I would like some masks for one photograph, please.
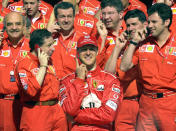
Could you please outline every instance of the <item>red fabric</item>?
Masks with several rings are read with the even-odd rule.
[[[18,87],[16,83],[17,82],[10,82],[10,71],[13,71],[15,68],[16,64],[15,63],[15,59],[18,63],[19,60],[23,59],[29,50],[30,50],[29,45],[29,40],[27,39],[23,39],[21,40],[16,48],[13,47],[8,39],[4,39],[3,43],[3,47],[0,51],[0,79],[0,94],[17,94],[18,92]]]
[[[99,66],[97,66],[97,67],[94,71],[90,71],[88,72],[86,81],[82,80],[83,79],[76,78],[74,73],[68,76],[61,80],[60,97],[62,108],[69,114],[74,117],[74,121],[78,123],[83,124],[80,128],[81,129],[88,127],[89,127],[89,125],[94,125],[94,126],[90,126],[89,131],[90,129],[95,129],[99,128],[100,131],[104,125],[104,128],[110,126],[115,119],[116,114],[120,103],[121,103],[122,97],[122,89],[118,80],[115,76],[102,70],[101,70]],[[90,94],[91,93],[92,93],[96,95],[101,102],[102,102],[100,107],[98,108],[88,108],[80,109],[82,101],[83,101],[84,97],[85,97]],[[105,89],[99,89],[99,87],[103,87]],[[109,104],[107,103],[111,103],[111,107]]]
[[[26,130],[39,131],[67,131],[67,124],[65,115],[61,107],[57,104],[56,105],[50,106],[28,106],[24,105],[23,108],[22,116],[20,125],[20,129],[26,131]]]
[[[121,105],[119,109],[119,111],[116,118],[115,123],[115,131],[135,131],[137,123],[137,119],[138,115],[139,105],[138,101],[132,100],[123,100]]]
[[[175,90],[176,88],[175,83],[176,85],[176,75],[175,77],[176,72],[175,67],[176,69],[175,57],[176,59],[176,44],[175,40],[176,38],[175,34],[171,33],[170,36],[164,45],[160,48],[157,43],[153,37],[149,37],[146,41],[144,41],[143,45],[139,47],[134,56],[133,63],[139,65],[140,77],[142,80],[142,84],[143,82],[144,89],[155,92],[164,92],[170,90]]]
[[[95,37],[91,36],[84,36],[80,37],[79,41],[78,39],[77,48],[78,48],[82,47],[88,44],[94,45],[94,46],[98,47],[97,42]]]
[[[74,28],[76,32],[78,32],[83,35],[90,35],[94,36],[98,33],[97,32],[96,24],[98,20],[93,16],[81,13],[77,14],[76,15],[74,21]]]
[[[55,50],[52,56],[53,62],[56,68],[56,73],[59,79],[75,71],[76,69],[76,64],[75,60],[76,54],[77,42],[78,40],[82,35],[77,32],[73,32],[68,38],[64,40],[62,36],[61,37],[60,33],[57,39],[55,39],[56,46],[55,44]]]
[[[143,95],[142,95],[140,99],[140,106],[138,122],[137,127],[137,131],[159,131],[157,130],[166,131],[175,131],[176,127],[175,121],[176,113],[176,105],[175,101],[176,99],[176,95],[170,96],[163,98],[153,99],[147,96]],[[157,128],[156,126],[157,124]]]
[[[40,17],[36,20],[35,21],[34,23],[32,19],[31,22],[31,32],[32,32],[37,29],[42,29],[46,28],[47,24],[49,20],[49,17],[46,15],[44,15],[41,13]]]
[[[86,15],[90,14],[88,15],[93,15],[94,16],[100,8],[100,2],[97,0],[81,0],[80,4],[79,5],[79,12],[82,13],[86,14]]]
[[[33,55],[30,53],[28,53],[28,54],[23,60],[19,61],[15,74],[18,79],[17,84],[18,82],[18,86],[20,89],[20,96],[22,101],[44,101],[51,100],[59,98],[58,97],[59,82],[57,79],[55,75],[55,68],[51,65],[50,64],[47,68],[47,72],[44,79],[42,86],[41,87],[35,77],[39,69],[39,63],[37,57]]]
[[[10,82],[10,71],[13,71],[16,65],[14,62],[16,60],[18,61],[22,59],[25,55],[28,50],[29,52],[29,46],[28,44],[29,40],[25,39],[23,39],[19,42],[17,47],[15,48],[11,46],[10,42],[6,39],[4,39],[2,43],[3,45],[3,46],[0,53],[0,93],[1,95],[6,94],[18,94],[18,87],[16,83],[17,82]],[[1,115],[0,124],[0,130],[7,131],[16,130],[14,129],[19,130],[20,116],[21,110],[21,106],[19,100],[8,100],[0,99],[0,117]]]
[[[15,131],[21,129],[19,128],[20,124],[21,112],[22,107],[20,101],[21,100],[10,100],[0,99],[0,118],[1,116],[0,123],[0,130],[3,131]]]

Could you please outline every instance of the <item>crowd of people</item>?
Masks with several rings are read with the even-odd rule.
[[[176,0],[155,0],[151,1],[151,5],[146,5],[146,2],[138,0],[62,0],[56,1],[51,5],[43,0],[0,0],[0,131],[106,131],[175,131],[176,129],[176,65]]]

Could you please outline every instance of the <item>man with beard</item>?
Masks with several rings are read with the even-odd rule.
[[[33,32],[30,37],[30,41],[29,43],[30,47],[30,51],[25,58],[18,62],[17,67],[16,65],[15,75],[17,79],[17,83],[19,88],[19,92],[21,101],[22,101],[23,107],[20,126],[20,130],[43,131],[67,131],[67,124],[65,115],[62,109],[58,103],[58,99],[59,81],[56,76],[54,67],[50,58],[54,50],[53,42],[54,42],[50,32],[45,29],[38,29]]]
[[[18,61],[24,57],[25,57],[27,53],[29,50],[28,40],[24,38],[23,31],[23,30],[25,26],[25,17],[19,13],[15,12],[11,12],[5,16],[4,21],[5,30],[7,33],[8,37],[3,39],[2,38],[2,43],[0,53],[0,104],[0,118],[1,116],[0,123],[0,130],[9,131],[14,131],[19,130],[21,108],[18,91],[18,87],[15,80],[14,74],[14,70]]]

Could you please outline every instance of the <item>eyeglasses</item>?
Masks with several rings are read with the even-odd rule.
[[[115,15],[113,14],[117,13],[117,11],[111,11],[107,12],[102,12],[102,16],[111,15]]]

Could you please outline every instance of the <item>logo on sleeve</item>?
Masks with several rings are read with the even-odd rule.
[[[106,105],[115,111],[116,111],[117,107],[117,105],[114,101],[108,100],[106,103]]]

